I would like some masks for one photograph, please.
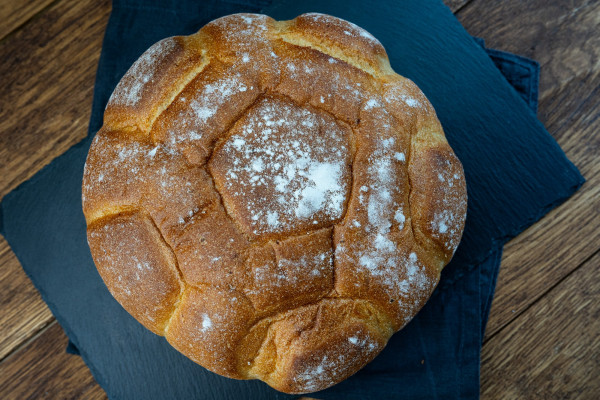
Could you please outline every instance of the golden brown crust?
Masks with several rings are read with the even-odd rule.
[[[82,198],[91,251],[99,271],[114,297],[143,325],[166,338],[178,350],[211,371],[237,379],[261,379],[280,391],[300,394],[324,389],[352,375],[379,354],[392,334],[406,324],[426,302],[439,280],[441,270],[453,255],[462,234],[466,210],[466,188],[461,164],[448,144],[431,104],[413,82],[394,73],[381,44],[363,29],[334,17],[311,13],[286,22],[255,14],[235,14],[213,21],[192,36],[167,38],[148,49],[123,77],[106,107],[104,125],[92,143],[85,167]]]
[[[237,369],[237,344],[243,337],[252,324],[254,318],[253,309],[250,303],[243,295],[232,290],[215,288],[204,285],[199,287],[187,286],[179,306],[173,315],[165,334],[166,338],[171,345],[190,358],[213,372],[226,376],[239,379],[243,377]]]
[[[104,120],[104,126],[111,129],[121,129],[136,130],[140,132],[147,132],[156,118],[172,100],[206,65],[206,60],[202,53],[198,53],[191,48],[186,48],[184,40],[178,37],[171,37],[159,41],[144,53],[132,66],[118,84],[110,98],[105,111]]]
[[[257,333],[264,337],[262,344],[249,367],[249,376],[261,379],[277,389],[289,393],[301,393],[312,392],[331,385],[344,379],[358,371],[361,367],[373,359],[383,348],[392,332],[388,319],[378,309],[366,301],[338,298],[323,300],[270,318],[268,330],[260,325]]]
[[[385,50],[378,40],[365,30],[347,21],[331,16],[318,13],[307,13],[299,16],[290,22],[280,36],[284,41],[304,46],[309,46],[320,50],[327,54],[336,54],[338,58],[359,69],[375,75],[379,75],[382,65],[389,67]]]
[[[164,240],[150,218],[138,212],[121,213],[114,217],[98,220],[88,227],[88,239],[91,251],[99,272],[113,295],[131,315],[156,334],[162,334],[180,296],[183,284],[178,274],[175,256]]]
[[[333,288],[333,257],[332,228],[326,228],[309,233],[274,242],[252,249],[247,264],[249,268],[248,273],[250,281],[245,293],[257,310],[262,313],[290,309],[315,301],[327,295]]]
[[[178,258],[180,270],[185,281],[192,285],[205,284],[215,286],[224,286],[243,287],[246,283],[246,261],[245,256],[250,242],[239,232],[220,204],[216,204],[197,213],[186,223],[183,232],[175,238],[173,247]]]

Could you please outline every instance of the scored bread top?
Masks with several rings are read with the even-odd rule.
[[[447,142],[433,107],[415,84],[392,71],[385,50],[374,37],[354,24],[328,15],[308,13],[289,21],[277,21],[260,14],[235,14],[212,21],[192,36],[167,38],[155,44],[135,62],[113,92],[105,111],[103,126],[94,139],[85,166],[82,197],[91,252],[99,272],[112,294],[133,317],[194,361],[219,374],[238,379],[260,379],[279,390],[290,393],[305,393],[327,388],[358,371],[381,351],[392,334],[403,327],[427,301],[460,241],[466,214],[466,187],[462,167]]]

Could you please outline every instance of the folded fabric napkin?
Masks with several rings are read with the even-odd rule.
[[[291,18],[305,11],[320,11],[344,18],[364,27],[381,40],[397,72],[414,80],[432,101],[449,140],[465,167],[469,194],[468,216],[464,236],[451,264],[444,270],[441,282],[432,299],[406,328],[394,336],[380,356],[356,375],[334,387],[313,396],[324,399],[411,398],[477,398],[479,390],[479,357],[483,323],[489,310],[502,245],[569,196],[584,182],[582,177],[479,45],[468,35],[440,0],[409,0],[391,5],[378,4],[376,8],[360,1],[298,2],[285,1],[269,6],[261,1],[213,2],[141,0],[114,0],[98,68],[88,137],[5,197],[0,208],[2,224],[1,230],[38,290],[102,387],[112,399],[217,398],[290,398],[257,381],[234,381],[206,371],[171,348],[165,340],[147,331],[123,310],[111,296],[96,271],[87,246],[80,190],[84,163],[92,138],[101,125],[104,107],[118,80],[147,47],[166,36],[192,33],[212,19],[234,12],[264,12],[278,19]],[[534,86],[522,73],[517,89]],[[530,105],[531,91],[521,91]]]

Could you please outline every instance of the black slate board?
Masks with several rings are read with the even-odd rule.
[[[266,12],[276,17],[291,16],[307,11],[324,11],[351,20],[372,32],[385,45],[395,70],[417,82],[434,104],[450,141],[465,166],[469,190],[469,215],[464,239],[434,298],[405,330],[394,336],[381,356],[353,378],[317,396],[321,398],[374,398],[386,393],[391,397],[454,398],[476,396],[480,339],[481,308],[479,299],[480,271],[472,268],[477,265],[497,265],[497,248],[572,193],[584,180],[483,52],[476,45],[441,2],[412,0],[389,6],[370,7],[357,1],[280,5]],[[164,340],[146,331],[113,300],[94,269],[85,238],[85,223],[80,208],[80,186],[84,160],[94,132],[100,127],[103,108],[114,86],[132,62],[152,43],[169,35],[191,33],[213,18],[232,12],[257,10],[256,5],[208,2],[114,1],[99,67],[89,136],[3,199],[3,233],[25,269],[94,374],[111,398],[125,399],[142,398],[288,398],[259,382],[235,382],[207,372],[172,349]]]

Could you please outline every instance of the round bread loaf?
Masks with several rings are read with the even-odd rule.
[[[414,83],[392,71],[384,48],[371,34],[351,23],[328,15],[309,13],[288,21],[276,21],[264,15],[236,14],[213,21],[191,36],[167,38],[153,45],[132,66],[119,83],[107,104],[103,126],[91,145],[83,178],[83,205],[90,247],[97,269],[112,294],[133,317],[195,362],[218,374],[237,379],[259,379],[285,393],[307,393],[330,387],[358,371],[383,349],[391,335],[410,321],[430,296],[462,237],[467,201],[462,167],[446,140],[434,109]]]

